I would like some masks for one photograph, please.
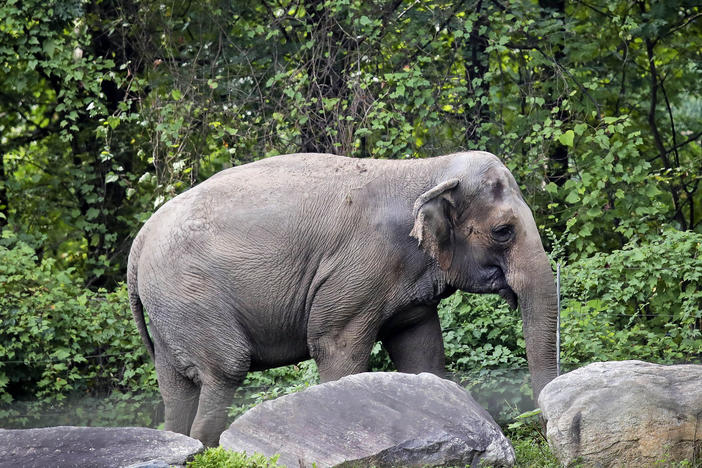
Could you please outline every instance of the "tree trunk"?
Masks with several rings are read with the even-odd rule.
[[[0,230],[7,225],[9,218],[9,204],[6,186],[7,181],[6,172],[4,161],[4,151],[0,150]]]
[[[569,159],[568,148],[559,142],[555,142],[549,149],[547,167],[547,177],[549,181],[559,186],[564,185],[568,177]],[[539,6],[545,10],[553,10],[564,16],[565,14],[565,0],[539,0]],[[562,96],[559,96],[555,101],[546,104],[546,108],[550,110],[559,107],[558,118],[562,121],[567,123],[570,119],[570,114],[561,108],[562,102]],[[564,45],[556,36],[550,38],[550,42],[555,46],[554,59],[559,65],[565,58]]]
[[[309,105],[307,119],[301,130],[301,146],[303,152],[340,153],[340,141],[341,125],[347,125],[340,117],[336,110],[325,109],[325,100],[330,99],[346,100],[349,90],[347,84],[348,70],[347,63],[352,45],[348,37],[341,31],[338,23],[326,8],[319,9],[320,0],[306,2],[306,9],[309,13],[309,25],[315,45],[309,49],[309,55],[305,58],[309,84],[306,100]]]

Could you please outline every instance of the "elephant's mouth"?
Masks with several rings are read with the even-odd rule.
[[[502,269],[495,266],[489,279],[487,282],[490,284],[490,292],[493,293],[497,292],[508,304],[513,311],[518,307],[518,297],[514,291],[512,290],[507,281]]]
[[[510,287],[506,287],[499,290],[498,293],[508,304],[512,310],[516,309],[518,305],[518,297]]]

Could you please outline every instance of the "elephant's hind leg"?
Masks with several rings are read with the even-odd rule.
[[[199,387],[190,379],[179,373],[172,364],[168,362],[164,359],[160,359],[158,353],[155,362],[160,391],[164,402],[165,410],[165,420],[164,429],[170,431],[188,435],[198,407],[199,391]]]
[[[235,390],[243,381],[251,365],[251,358],[250,351],[252,347],[245,335],[236,324],[229,324],[229,329],[227,335],[214,333],[208,335],[206,353],[198,356],[198,373],[200,384],[199,400],[196,414],[190,432],[190,437],[197,438],[206,446],[213,447],[219,445],[219,437],[226,428],[228,416],[228,408],[232,403]],[[213,326],[213,330],[224,329],[225,325]]]
[[[227,408],[231,405],[235,390],[244,378],[245,372],[241,377],[238,382],[227,381],[217,378],[211,378],[203,381],[200,391],[199,402],[196,415],[190,431],[190,437],[198,439],[207,447],[215,447],[219,445],[219,437],[226,427],[228,413]]]

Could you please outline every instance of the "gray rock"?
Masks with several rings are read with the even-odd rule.
[[[692,460],[696,444],[699,458],[702,447],[702,365],[680,365],[666,366],[637,361],[595,363],[561,376],[549,383],[540,393],[539,404],[547,424],[547,438],[554,453],[564,465],[582,461],[586,466],[609,467],[649,467],[661,462]]]
[[[0,429],[0,467],[88,467],[92,468],[105,467],[125,467],[131,465],[150,466],[159,461],[159,466],[170,465],[183,465],[196,454],[204,450],[201,442],[186,436],[166,431],[137,427],[125,427],[117,428],[60,426],[35,429],[7,430]]]
[[[238,418],[220,438],[220,445],[227,449],[267,455],[280,454],[279,463],[289,467],[310,466],[315,463],[318,468],[333,466],[416,466],[477,465],[481,462],[498,466],[513,466],[515,459],[514,450],[490,415],[462,388],[454,383],[426,373],[418,375],[397,373],[362,373],[312,387],[304,391],[262,403]]]
[[[174,466],[162,460],[151,460],[130,465],[125,468],[170,468]]]

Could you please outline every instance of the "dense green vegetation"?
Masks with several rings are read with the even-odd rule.
[[[554,263],[562,264],[562,356],[565,369],[596,360],[637,358],[659,362],[700,362],[702,346],[702,260],[702,9],[693,1],[599,0],[448,1],[266,0],[248,2],[111,0],[5,0],[0,6],[0,412],[4,426],[36,425],[43,405],[62,406],[78,395],[110,401],[91,414],[92,422],[120,423],[126,405],[152,403],[156,397],[155,374],[132,323],[123,283],[129,246],[140,226],[163,202],[223,168],[286,152],[319,151],[378,158],[419,158],[466,149],[485,149],[499,155],[513,172],[533,210]],[[449,370],[505,421],[529,407],[521,320],[497,298],[457,294],[441,305]],[[250,375],[232,416],[254,402],[305,386],[317,379],[313,362]],[[133,423],[159,424],[153,410],[141,409]],[[379,346],[372,357],[376,370],[389,366]]]
[[[277,460],[277,456],[268,458],[260,454],[247,455],[246,453],[240,453],[228,451],[220,447],[210,449],[200,454],[196,455],[193,461],[187,464],[189,468],[278,468]]]

